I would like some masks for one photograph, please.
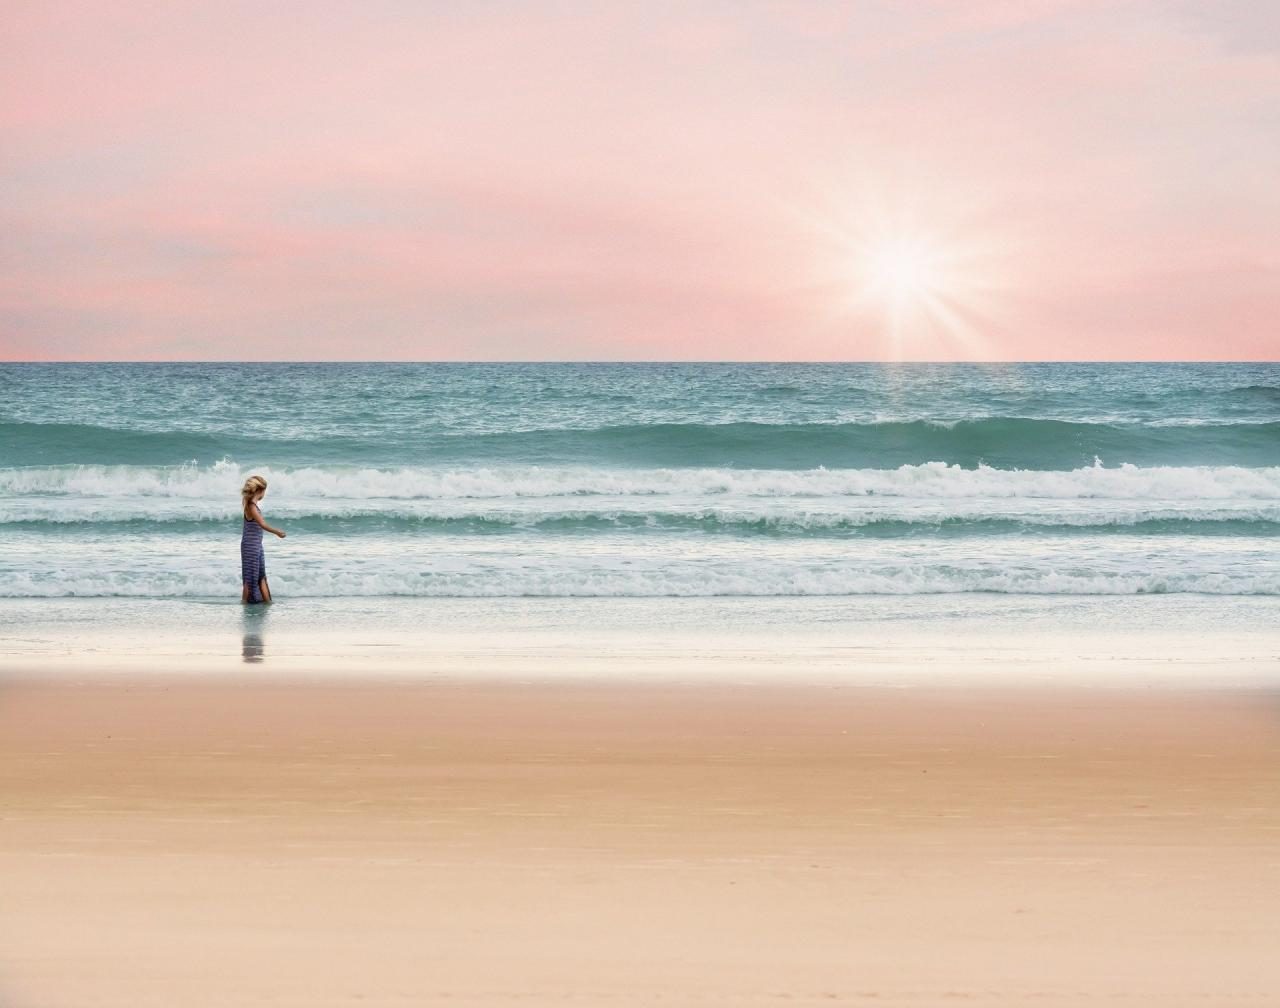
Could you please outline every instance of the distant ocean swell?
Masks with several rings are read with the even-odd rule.
[[[749,469],[882,468],[944,460],[956,465],[1045,470],[1072,469],[1099,459],[1111,465],[1124,463],[1147,466],[1216,465],[1257,466],[1275,463],[1280,442],[1280,421],[1179,418],[1130,423],[993,416],[969,419],[867,420],[817,423],[757,422],[630,424],[493,431],[396,430],[286,437],[269,431],[253,435],[234,432],[121,429],[87,424],[0,423],[0,438],[8,464],[23,466],[91,460],[105,464],[172,464],[192,460],[211,462],[221,457],[303,458],[325,463],[360,462],[386,466],[410,457],[442,463],[461,462],[563,464],[570,461],[613,466],[711,466]]]

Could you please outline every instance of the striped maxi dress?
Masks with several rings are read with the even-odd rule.
[[[262,541],[263,529],[259,524],[246,518],[243,523],[241,546],[242,581],[248,590],[248,602],[261,603],[263,599],[260,589],[260,581],[266,577],[265,558]]]

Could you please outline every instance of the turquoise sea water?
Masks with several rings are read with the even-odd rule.
[[[1280,595],[1280,364],[807,365],[655,364],[63,364],[0,366],[0,596],[238,597],[239,485],[255,471],[271,481],[264,511],[290,538],[267,541],[268,571],[278,596],[840,596],[986,592],[1079,595],[1163,594]]]

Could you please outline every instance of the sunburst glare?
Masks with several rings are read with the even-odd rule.
[[[935,243],[919,236],[902,235],[884,241],[867,249],[863,266],[866,288],[869,296],[883,299],[896,314],[938,295],[945,284],[943,256]]]
[[[882,200],[866,202],[860,212],[837,214],[818,226],[824,236],[819,285],[839,327],[873,328],[882,335],[890,359],[945,358],[991,359],[994,355],[990,337],[1002,325],[1013,294],[1010,242],[977,215],[969,215],[915,202]]]

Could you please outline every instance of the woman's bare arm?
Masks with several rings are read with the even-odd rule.
[[[256,504],[250,504],[249,515],[250,520],[260,525],[264,530],[282,538],[286,536],[285,532],[267,524]]]

